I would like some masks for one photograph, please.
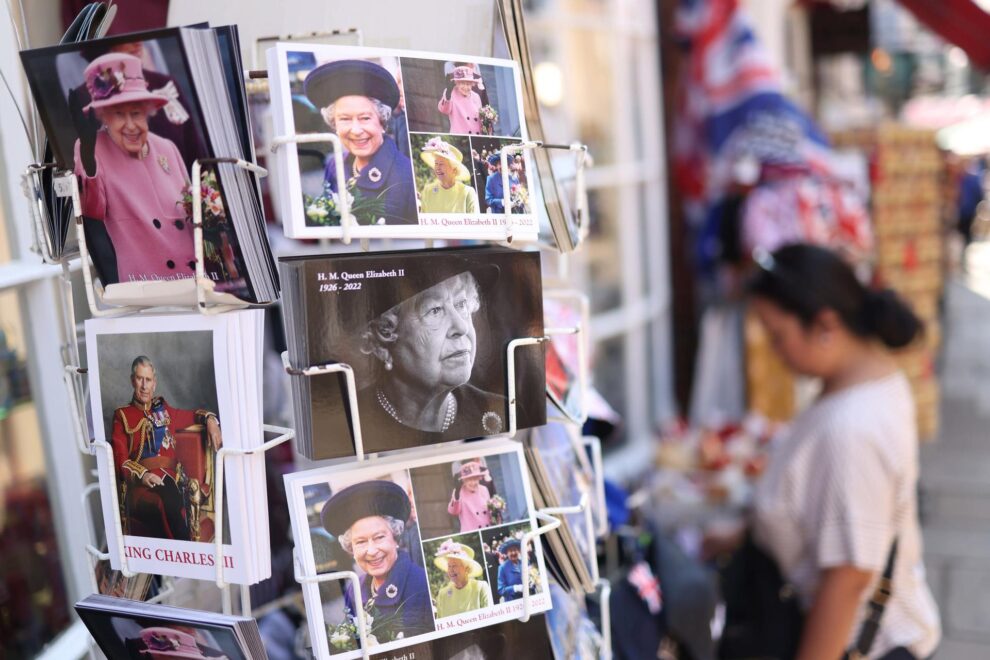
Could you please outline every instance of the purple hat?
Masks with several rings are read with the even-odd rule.
[[[144,648],[139,651],[140,657],[152,660],[198,660],[208,658],[215,658],[221,655],[217,649],[209,649],[208,655],[197,643],[194,636],[186,632],[165,627],[152,627],[141,630],[140,639],[143,644]]]
[[[119,104],[135,102],[153,102],[157,109],[164,106],[169,102],[165,96],[148,91],[148,82],[144,79],[141,60],[125,53],[110,53],[94,59],[86,68],[84,72],[86,87],[91,97],[91,101],[83,110],[95,109]]]
[[[304,92],[309,100],[319,108],[324,108],[343,96],[365,96],[377,99],[392,109],[398,106],[401,97],[396,79],[383,66],[364,60],[339,60],[323,64],[309,72],[304,81]]]
[[[367,517],[386,515],[406,523],[411,515],[411,506],[408,496],[402,487],[390,481],[378,480],[358,483],[347,487],[334,494],[321,510],[321,521],[325,529],[336,537],[342,536],[357,520]]]

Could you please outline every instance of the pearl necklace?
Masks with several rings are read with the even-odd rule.
[[[449,392],[445,399],[446,407],[444,418],[440,432],[446,432],[455,419],[457,412],[457,404],[456,399]],[[376,392],[377,399],[381,407],[398,423],[405,425],[398,415],[396,410],[380,388]]]

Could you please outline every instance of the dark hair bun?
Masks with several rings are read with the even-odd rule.
[[[874,335],[890,348],[901,348],[908,345],[923,332],[923,325],[921,321],[900,297],[891,289],[871,292],[866,301],[866,307],[867,323]]]

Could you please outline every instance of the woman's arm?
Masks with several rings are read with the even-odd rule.
[[[846,649],[854,625],[858,625],[857,616],[862,596],[876,574],[850,565],[843,565],[822,570],[820,583],[813,603],[806,620],[799,649],[798,660],[834,660],[841,657]]]

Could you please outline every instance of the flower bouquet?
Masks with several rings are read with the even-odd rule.
[[[233,263],[225,264],[221,248],[230,238],[225,236],[228,226],[226,215],[215,171],[208,170],[203,172],[200,178],[201,190],[201,215],[203,235],[203,248],[204,260],[222,268],[226,266],[231,275],[236,278],[236,267]],[[175,205],[181,205],[183,212],[191,222],[193,215],[194,192],[192,182],[184,187],[181,199]]]
[[[494,129],[499,117],[498,112],[490,105],[484,105],[479,111],[479,116],[484,134],[489,136],[494,134]]]
[[[510,188],[510,193],[511,211],[514,213],[525,213],[529,212],[529,197],[527,189],[521,185],[515,185]]]
[[[494,495],[489,500],[487,506],[492,525],[497,525],[502,523],[507,504],[504,498],[499,495]]]
[[[369,599],[365,606],[365,621],[369,646],[386,643],[403,638],[404,632],[395,632],[401,623],[401,605],[394,613],[387,615],[382,615],[374,605],[374,599]],[[343,621],[338,625],[327,624],[328,636],[331,646],[340,652],[360,649],[360,637],[357,618],[350,609],[345,607]]]
[[[541,581],[540,574],[537,567],[534,565],[530,565],[529,568],[527,584],[528,584],[529,593],[533,594],[539,591]]]
[[[201,204],[203,228],[209,228],[226,222],[225,211],[215,172],[206,170],[201,177]],[[193,183],[185,185],[182,194],[182,199],[176,204],[182,206],[183,211],[188,218],[193,218]]]
[[[320,226],[340,226],[342,201],[338,193],[325,186],[323,194],[316,196],[304,195],[304,208],[306,217],[310,224]],[[349,186],[345,193],[350,212],[354,217],[356,222],[361,225],[384,224],[383,216],[385,211],[384,190],[378,195],[374,197],[368,197],[362,194],[360,190]]]

